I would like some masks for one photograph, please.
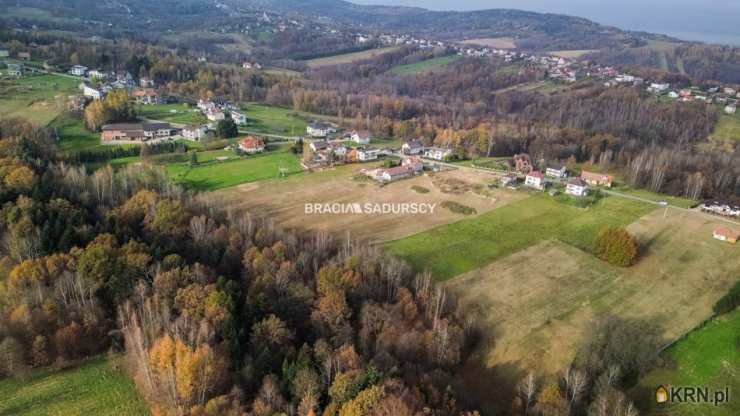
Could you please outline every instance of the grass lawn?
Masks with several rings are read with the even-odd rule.
[[[646,375],[632,393],[643,414],[665,414],[666,410],[657,408],[653,399],[655,390],[659,385],[670,386],[707,386],[711,389],[722,389],[726,386],[730,387],[731,401],[724,406],[716,407],[712,405],[684,404],[674,404],[668,406],[671,415],[680,416],[692,416],[735,415],[740,414],[740,401],[737,395],[740,390],[740,327],[740,309],[728,315],[711,321],[703,327],[693,332],[664,352],[663,357],[667,362],[664,367],[655,370]]]
[[[463,273],[479,268],[507,255],[526,248],[545,240],[555,238],[586,251],[590,250],[594,236],[604,227],[627,225],[655,208],[647,204],[618,198],[605,198],[592,208],[584,210],[558,203],[548,196],[539,194],[494,210],[476,218],[447,225],[387,244],[386,248],[392,254],[405,258],[417,271],[430,270],[437,280],[446,280]]]
[[[714,133],[710,136],[710,140],[717,141],[735,141],[740,140],[740,114],[731,115],[723,114],[720,118],[718,124],[716,125]]]
[[[206,119],[197,108],[192,108],[185,104],[159,104],[157,105],[138,105],[137,109],[141,117],[154,120],[158,120],[181,124],[204,123],[207,121]]]
[[[308,60],[305,62],[309,68],[316,68],[324,66],[343,64],[349,63],[362,60],[370,59],[382,54],[398,50],[400,48],[395,46],[389,47],[365,50],[357,52],[342,54]]]
[[[67,96],[80,93],[77,88],[79,81],[71,78],[54,75],[28,75],[18,79],[8,80],[0,80],[0,117],[22,117],[38,125],[45,126],[57,117],[66,108]]]
[[[612,189],[617,192],[642,198],[658,202],[662,202],[664,201],[673,206],[684,208],[691,208],[701,203],[699,200],[693,200],[686,198],[672,196],[653,192],[646,189],[636,189],[624,184],[620,184]]]
[[[189,188],[204,191],[214,190],[233,186],[241,184],[279,177],[279,168],[288,169],[288,176],[302,172],[298,156],[291,153],[288,147],[284,146],[278,149],[259,155],[240,157],[235,156],[233,152],[220,150],[203,152],[198,153],[199,164],[192,168],[186,163],[175,163],[167,166],[167,170],[172,180]],[[220,156],[230,156],[229,160],[220,163],[214,159]]]
[[[149,415],[148,407],[138,393],[133,382],[120,370],[112,367],[105,358],[101,356],[88,361],[78,368],[62,371],[42,370],[34,371],[28,380],[5,379],[0,381],[0,415],[7,416],[85,415]]]
[[[290,136],[297,136],[305,134],[307,123],[304,119],[304,115],[291,109],[257,104],[248,104],[247,111],[248,124],[244,129],[257,132]]]
[[[397,75],[409,75],[421,73],[444,67],[460,59],[461,57],[457,55],[450,55],[426,60],[410,64],[396,66],[390,69],[390,72]]]

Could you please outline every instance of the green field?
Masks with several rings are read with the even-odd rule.
[[[36,124],[44,126],[48,124],[66,109],[67,100],[68,96],[78,94],[79,90],[77,88],[79,81],[71,78],[54,75],[27,75],[19,79],[0,80],[0,117],[22,117]]]
[[[740,140],[740,114],[731,115],[723,114],[716,125],[714,133],[710,137],[710,139],[716,141],[735,141]]]
[[[656,193],[646,189],[636,189],[623,184],[619,184],[611,189],[615,191],[624,194],[659,202],[666,202],[670,205],[688,209],[697,206],[701,201],[667,195],[666,194]]]
[[[140,116],[147,119],[166,121],[168,122],[182,124],[205,123],[207,120],[198,109],[190,107],[186,104],[160,104],[156,105],[142,105],[136,106]]]
[[[460,59],[461,57],[457,55],[450,55],[426,60],[410,64],[396,66],[390,69],[390,72],[397,75],[411,75],[426,72],[444,67]]]
[[[290,151],[286,145],[278,149],[263,154],[243,157],[236,157],[233,152],[219,150],[198,153],[199,164],[191,168],[187,162],[167,165],[167,170],[173,181],[192,189],[206,191],[224,188],[246,183],[279,177],[279,168],[287,169],[289,175],[300,173],[301,169],[299,158]],[[230,156],[229,160],[220,163],[214,159],[220,156]]]
[[[246,109],[247,113],[248,123],[245,129],[251,131],[270,134],[293,136],[305,135],[307,123],[305,119],[306,115],[289,109],[278,107],[256,104],[249,104]]]
[[[35,416],[60,415],[69,416],[78,415],[82,416],[103,415],[150,415],[146,404],[139,395],[133,382],[119,369],[113,368],[103,356],[88,361],[78,368],[63,371],[41,370],[33,371],[29,379],[22,380],[10,379],[0,380],[0,416]],[[121,358],[115,359],[120,362]]]
[[[91,152],[110,149],[116,147],[133,147],[138,145],[132,144],[110,145],[103,145],[100,141],[100,134],[89,132],[84,126],[82,120],[71,118],[62,117],[55,120],[50,126],[55,128],[60,139],[59,144],[60,148],[66,152],[80,152],[82,151]]]
[[[430,270],[437,280],[446,280],[463,273],[479,268],[507,255],[549,239],[557,239],[581,249],[588,251],[596,234],[605,227],[627,225],[655,208],[651,205],[619,198],[604,198],[598,204],[587,210],[577,208],[559,203],[546,195],[534,195],[528,198],[494,210],[476,218],[447,225],[387,244],[386,247],[390,253],[405,258],[417,271]]]
[[[645,414],[666,414],[666,409],[658,409],[654,402],[653,395],[655,390],[659,385],[688,386],[707,386],[713,389],[722,389],[726,386],[730,386],[731,402],[718,408],[712,405],[684,404],[674,404],[667,408],[672,416],[705,416],[736,415],[740,414],[740,338],[740,309],[730,314],[711,321],[701,328],[691,333],[664,352],[663,357],[666,361],[666,365],[651,372],[643,378],[633,392],[638,405]]]

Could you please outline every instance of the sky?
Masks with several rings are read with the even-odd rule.
[[[348,0],[354,3],[417,6],[435,10],[474,10],[490,8],[511,8],[541,12],[560,13],[588,18],[597,22],[625,29],[646,31],[666,34],[683,39],[736,45],[740,47],[740,0],[457,0],[453,1],[447,0]]]

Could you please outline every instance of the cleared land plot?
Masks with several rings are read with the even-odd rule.
[[[92,133],[85,128],[82,120],[71,118],[62,117],[54,121],[52,125],[56,129],[60,139],[59,144],[60,148],[66,152],[77,152],[86,151],[91,152],[111,149],[115,147],[122,147],[126,148],[138,146],[133,144],[111,145],[105,145],[101,144],[99,133]]]
[[[462,43],[489,47],[501,49],[515,49],[516,47],[515,41],[511,38],[505,37],[501,37],[497,38],[485,38],[471,39],[463,41]]]
[[[66,109],[67,96],[80,93],[77,88],[79,81],[71,78],[54,75],[28,75],[21,78],[0,80],[0,117],[6,118],[15,117],[25,118],[35,124],[43,126],[47,125]]]
[[[459,222],[434,229],[427,232],[389,243],[386,247],[390,253],[405,258],[418,271],[429,270],[437,280],[445,280],[484,266],[500,258],[543,241],[556,238],[585,250],[590,249],[594,237],[603,227],[626,225],[652,210],[652,206],[638,202],[616,198],[604,198],[596,205],[586,210],[559,203],[546,195],[535,195],[526,199],[495,210],[474,219]]]
[[[147,119],[158,120],[179,124],[205,123],[207,120],[198,109],[194,109],[185,104],[161,104],[157,105],[142,105],[136,106],[140,116]]]
[[[352,237],[377,242],[397,239],[469,217],[451,212],[439,206],[442,201],[451,199],[476,209],[478,213],[483,213],[526,197],[526,194],[505,190],[495,190],[482,194],[470,191],[455,195],[443,192],[438,184],[443,182],[484,186],[495,179],[489,174],[459,170],[437,173],[435,177],[421,176],[395,182],[381,187],[370,181],[352,179],[363,168],[373,168],[376,164],[342,166],[333,170],[297,175],[284,180],[266,181],[223,190],[209,194],[207,198],[215,198],[221,205],[244,210],[273,219],[285,227],[306,230],[326,230],[344,236],[349,231]],[[380,214],[376,215],[356,214],[305,214],[305,203],[373,204],[396,203],[428,203],[437,204],[432,215],[412,214]],[[413,190],[414,186],[429,189],[428,193],[420,193]]]
[[[305,61],[305,62],[309,68],[316,68],[326,66],[344,64],[370,59],[388,52],[399,50],[401,48],[395,46],[391,47],[372,49],[362,51],[313,59]]]
[[[167,171],[172,180],[189,188],[199,190],[214,190],[233,186],[241,184],[280,177],[282,168],[286,175],[293,175],[302,171],[297,157],[285,147],[262,154],[243,157],[236,157],[233,152],[215,151],[198,153],[199,163],[195,166],[191,167],[188,162],[176,163],[167,165]],[[220,156],[230,156],[228,160],[220,162],[214,159]]]
[[[553,239],[545,241],[451,280],[447,286],[479,310],[487,340],[481,343],[477,358],[488,367],[524,370],[536,367],[552,375],[568,365],[581,341],[584,331],[597,316],[608,313],[624,317],[652,320],[661,326],[666,340],[676,339],[710,316],[713,303],[726,292],[736,279],[740,264],[739,247],[712,239],[712,230],[722,222],[673,209],[663,219],[663,210],[657,210],[639,219],[628,227],[646,246],[644,255],[637,264],[629,268],[612,267],[580,249]]]
[[[440,69],[443,69],[448,65],[462,58],[457,55],[450,55],[448,56],[438,57],[410,64],[394,66],[389,72],[398,75],[410,75],[424,73]]]
[[[727,141],[731,142],[740,140],[740,114],[731,115],[723,114],[720,118],[718,124],[716,125],[714,133],[710,136],[710,140],[715,141]]]
[[[656,369],[644,377],[632,393],[642,414],[649,415],[665,414],[668,410],[672,416],[719,416],[740,414],[740,402],[734,394],[740,390],[740,349],[737,344],[740,331],[740,309],[728,315],[721,317],[696,330],[664,352],[663,357],[667,362],[663,368]],[[674,404],[657,410],[654,399],[655,390],[659,385],[670,386],[707,386],[713,389],[723,389],[728,385],[731,393],[731,401],[723,406],[719,407],[709,404]]]
[[[588,54],[593,53],[598,51],[596,50],[562,50],[560,51],[555,51],[549,52],[549,54],[558,57],[569,59],[576,59]]]
[[[88,361],[78,368],[62,371],[42,370],[34,371],[27,380],[6,379],[0,381],[0,415],[17,416],[77,415],[81,416],[94,415],[149,415],[148,407],[138,393],[132,381],[119,369],[113,368],[105,358],[99,357]]]

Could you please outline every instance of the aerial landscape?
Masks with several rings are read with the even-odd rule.
[[[463,1],[458,5],[397,0],[0,0],[0,415],[366,416],[447,415],[638,416],[730,416],[740,414],[740,43],[726,17],[737,9],[716,4],[717,28],[713,31],[698,13],[695,27],[680,26],[694,10],[681,2],[663,11],[674,25],[629,20],[633,13],[651,14],[657,8],[632,2],[622,16],[605,17],[583,2],[522,2]],[[618,2],[603,0],[604,7],[616,9]]]

